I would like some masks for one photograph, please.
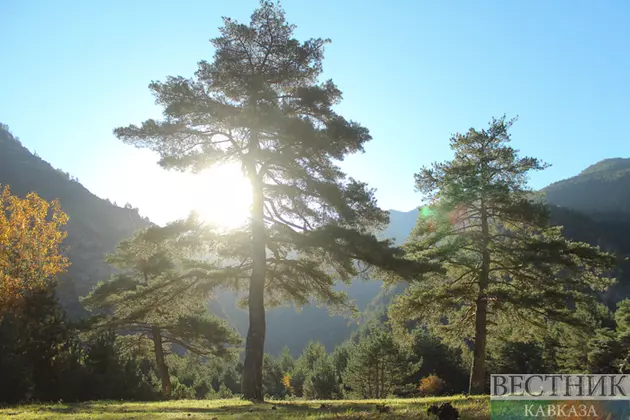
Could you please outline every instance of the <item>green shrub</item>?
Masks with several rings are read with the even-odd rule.
[[[171,382],[172,388],[171,399],[196,399],[196,392],[194,388],[187,386],[179,381],[177,377],[171,375]]]
[[[221,384],[217,393],[219,399],[226,399],[233,398],[234,396],[233,392],[224,384]]]

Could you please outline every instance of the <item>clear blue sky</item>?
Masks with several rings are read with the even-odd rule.
[[[547,160],[553,167],[531,178],[535,188],[573,175],[604,157],[630,157],[627,124],[630,120],[630,1],[545,0],[521,1],[326,0],[320,1],[284,0],[288,20],[297,25],[297,38],[329,37],[324,77],[332,77],[345,94],[339,111],[369,127],[374,138],[363,155],[350,158],[342,165],[351,175],[375,186],[382,207],[407,210],[417,206],[419,198],[413,191],[413,175],[421,165],[451,157],[447,142],[451,133],[485,125],[493,115],[521,116],[513,131],[514,144],[521,152]],[[121,144],[112,134],[113,128],[160,115],[146,86],[152,80],[160,80],[169,75],[191,76],[200,58],[211,59],[213,52],[208,40],[217,35],[222,15],[248,22],[257,0],[180,0],[176,1],[112,0],[0,0],[0,117],[31,151],[36,151],[44,159],[78,177],[85,186],[99,196],[140,207],[142,213],[159,222],[187,214],[186,188],[179,188],[190,179],[159,170],[152,155]]]

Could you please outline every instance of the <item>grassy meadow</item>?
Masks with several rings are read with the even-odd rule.
[[[270,401],[260,404],[253,404],[247,401],[236,399],[208,400],[180,400],[157,402],[133,402],[101,401],[78,403],[32,404],[0,408],[0,419],[6,419],[123,419],[214,419],[218,420],[255,419],[292,419],[301,418],[326,419],[429,419],[426,412],[429,405],[449,401],[459,410],[461,419],[489,419],[489,398],[485,397],[452,396],[436,398],[378,400],[290,401]],[[376,406],[384,404],[390,409],[388,413],[380,413]]]

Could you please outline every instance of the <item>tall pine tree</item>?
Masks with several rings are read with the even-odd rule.
[[[546,165],[532,157],[521,157],[510,145],[509,129],[515,120],[492,119],[489,129],[479,130],[471,129],[466,133],[453,136],[450,142],[455,155],[452,161],[434,164],[416,174],[417,189],[432,202],[421,211],[417,226],[407,247],[410,258],[442,260],[448,275],[430,275],[408,288],[395,305],[394,316],[403,321],[415,318],[433,325],[454,337],[472,344],[473,360],[470,381],[470,393],[484,393],[486,381],[486,346],[488,334],[507,322],[513,329],[523,325],[522,333],[526,334],[530,324],[544,327],[547,319],[580,324],[571,308],[578,303],[590,304],[597,299],[596,289],[601,290],[611,282],[603,275],[614,267],[614,257],[586,244],[567,241],[561,234],[561,228],[548,226],[547,208],[526,185],[528,172],[544,169]]]
[[[226,17],[219,37],[210,40],[216,51],[212,62],[201,61],[193,78],[170,77],[164,82],[151,82],[150,87],[158,104],[164,108],[162,121],[148,120],[140,126],[133,125],[116,129],[115,134],[126,143],[159,152],[162,167],[196,171],[215,165],[237,163],[251,184],[252,196],[250,222],[231,256],[249,275],[248,293],[249,327],[247,336],[242,387],[245,399],[263,400],[262,369],[266,328],[264,299],[273,304],[289,300],[301,305],[306,304],[311,296],[332,305],[345,303],[344,295],[331,290],[336,278],[347,282],[358,274],[354,260],[361,260],[387,268],[394,268],[400,260],[387,241],[379,241],[371,234],[388,221],[387,213],[378,208],[372,192],[365,184],[347,177],[335,163],[349,154],[363,151],[363,145],[372,138],[366,128],[337,114],[332,107],[342,99],[341,92],[331,80],[319,82],[325,45],[328,40],[314,38],[301,43],[293,37],[294,26],[286,22],[284,12],[278,4],[262,0],[260,6],[252,15],[248,26]],[[415,266],[416,273],[427,268]]]

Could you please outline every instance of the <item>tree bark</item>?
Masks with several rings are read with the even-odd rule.
[[[263,401],[264,397],[262,386],[263,363],[266,328],[264,300],[264,292],[266,272],[266,235],[264,223],[264,194],[261,180],[253,164],[248,170],[253,192],[253,198],[251,220],[252,248],[252,259],[253,265],[250,279],[248,304],[249,312],[249,327],[246,341],[245,356],[242,380],[242,390],[244,398],[253,401]]]
[[[378,362],[377,360],[375,371],[376,376],[375,377],[375,399],[379,399],[380,397],[380,377],[379,375],[380,371],[380,367]]]
[[[486,206],[482,200],[480,211],[482,236],[482,264],[478,281],[479,291],[476,303],[475,332],[475,338],[473,352],[473,361],[470,378],[469,391],[470,394],[483,394],[485,390],[486,362],[487,322],[487,290],[489,282],[490,257],[489,246],[489,224]]]
[[[152,340],[153,338],[157,366],[159,375],[161,380],[162,388],[162,394],[170,399],[172,386],[171,387],[170,376],[165,360],[163,348],[161,335],[161,331],[159,327],[152,327]]]

